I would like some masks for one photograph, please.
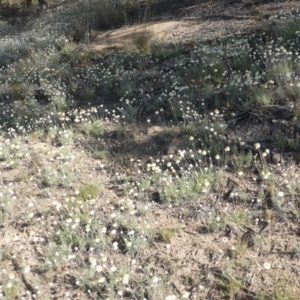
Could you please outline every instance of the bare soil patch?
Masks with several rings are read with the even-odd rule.
[[[150,39],[156,39],[166,42],[187,44],[195,39],[203,41],[209,41],[227,38],[236,35],[249,35],[257,33],[264,30],[269,30],[270,26],[275,26],[287,19],[291,15],[298,14],[300,6],[300,1],[229,1],[225,0],[221,1],[183,1],[170,3],[166,0],[164,1],[158,1],[153,4],[153,10],[159,20],[156,22],[144,23],[105,32],[97,35],[91,45],[91,47],[97,50],[114,47],[122,49],[132,45],[135,39],[141,36],[145,36]]]

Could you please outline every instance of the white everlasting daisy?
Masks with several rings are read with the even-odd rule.
[[[269,262],[265,262],[263,265],[264,269],[266,270],[270,270],[271,268],[271,264]]]

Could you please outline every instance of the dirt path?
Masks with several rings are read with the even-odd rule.
[[[156,17],[157,21],[134,25],[135,26],[125,26],[119,29],[106,31],[97,35],[91,45],[93,49],[100,50],[112,47],[122,48],[132,45],[136,39],[142,36],[149,38],[159,39],[165,42],[175,42],[186,43],[193,40],[198,39],[205,41],[217,39],[222,39],[234,35],[246,35],[254,33],[260,30],[266,30],[280,22],[285,21],[291,16],[299,13],[300,1],[252,1],[248,0],[244,1],[183,1],[173,2],[167,1],[158,1],[153,7],[153,11],[159,17]]]

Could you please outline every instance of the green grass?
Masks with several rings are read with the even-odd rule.
[[[165,46],[157,45],[153,44],[151,48],[151,52],[154,58],[159,59],[165,59],[177,57],[179,56],[185,51],[184,46],[180,45],[181,44],[177,45]]]
[[[7,194],[0,193],[0,201],[1,209],[0,214],[2,222],[6,220],[10,215],[10,214],[13,210],[15,202],[15,198]]]
[[[272,95],[269,91],[265,91],[261,90],[263,91],[255,91],[252,97],[253,97],[253,101],[258,104],[263,105],[270,105],[272,102]]]
[[[91,135],[97,138],[103,136],[105,127],[104,126],[103,122],[100,120],[96,120],[89,123],[87,123],[83,125],[83,129],[86,134]]]
[[[91,183],[89,184],[83,185],[79,190],[77,197],[79,200],[84,200],[95,199],[98,195],[101,189],[101,184],[95,184]]]

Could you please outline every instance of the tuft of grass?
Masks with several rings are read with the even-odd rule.
[[[294,19],[286,25],[279,28],[275,29],[275,33],[277,37],[277,38],[282,40],[285,42],[290,41],[297,37],[300,29],[300,24],[298,19]]]
[[[159,76],[159,74],[158,70],[154,69],[153,70],[149,70],[145,72],[144,76],[146,80],[152,80],[157,77]]]
[[[159,237],[163,242],[170,243],[172,239],[173,238],[175,233],[175,229],[173,228],[163,228],[159,233]]]
[[[216,84],[220,84],[223,82],[224,78],[224,76],[223,75],[226,70],[226,66],[220,57],[212,57],[208,63],[207,64],[206,70],[205,75],[206,73],[206,79],[210,81],[210,80],[214,82]]]
[[[287,137],[286,136],[278,135],[274,138],[274,145],[280,149],[286,149],[289,145],[289,141]]]
[[[97,138],[103,136],[105,127],[103,121],[101,120],[96,120],[91,122],[83,124],[83,131],[87,134]]]
[[[123,117],[123,118],[126,122],[127,123],[133,123],[136,121],[137,121],[140,110],[140,108],[136,106],[129,104],[124,108],[120,110],[120,111]],[[121,127],[119,127],[118,130],[118,135],[122,135],[122,131],[123,131]],[[126,133],[126,131],[123,132]]]
[[[249,151],[246,153],[242,152],[238,153],[234,162],[235,168],[236,166],[237,170],[241,170],[245,167],[250,166],[250,165],[253,161],[253,154]]]
[[[58,137],[58,142],[63,146],[71,145],[73,144],[76,137],[76,134],[74,130],[72,129],[64,129],[66,130],[59,131],[58,134],[57,139]]]
[[[219,217],[211,216],[213,217],[208,218],[205,222],[204,232],[207,233],[212,233],[222,231],[226,228],[226,223],[224,219]]]
[[[229,83],[226,87],[227,100],[228,102],[227,106],[229,106],[233,103],[239,103],[242,98],[243,100],[244,95],[247,94],[245,90],[245,89],[242,88],[237,84],[233,83]]]
[[[13,210],[15,202],[15,200],[13,196],[7,195],[0,192],[0,220],[3,221],[7,219],[10,214]]]
[[[245,51],[240,53],[236,56],[235,56],[231,63],[231,67],[235,70],[237,71],[244,70],[244,71],[249,69],[251,62],[250,53],[247,51]]]
[[[297,293],[291,291],[289,287],[285,287],[281,288],[280,287],[276,287],[272,292],[262,291],[258,293],[257,294],[257,299],[260,300],[296,300],[299,298]]]
[[[139,49],[143,51],[148,52],[151,50],[151,43],[152,35],[149,33],[145,33],[143,34],[138,34],[133,37],[132,44]]]
[[[240,265],[243,259],[247,253],[248,249],[248,247],[247,243],[243,242],[239,242],[238,244],[231,249],[230,254],[231,258],[237,260],[239,260]]]
[[[89,183],[91,184],[87,184],[80,187],[79,192],[77,196],[78,199],[84,201],[97,198],[101,189],[100,186],[93,183]]]
[[[4,295],[4,297],[3,299],[7,300],[11,300],[16,299],[20,296],[22,289],[22,284],[21,280],[13,280],[15,281],[11,281],[7,282],[7,284],[3,286],[2,290]]]
[[[219,287],[222,291],[223,295],[226,296],[230,297],[230,299],[233,299],[239,295],[237,294],[243,294],[241,289],[243,285],[243,282],[239,279],[237,279],[231,276],[223,276],[215,279],[215,282]]]
[[[99,150],[101,151],[97,150],[94,150],[93,153],[93,157],[96,159],[100,159],[102,160],[106,158],[108,153],[106,150]]]
[[[247,214],[245,210],[246,209],[238,209],[228,215],[227,218],[228,221],[235,223],[239,225],[246,225],[247,223]]]
[[[27,180],[29,177],[29,173],[26,171],[22,171],[24,172],[20,172],[15,178],[16,183],[17,182],[21,182]]]
[[[288,58],[290,57],[284,57],[279,61],[272,62],[267,64],[267,66],[265,74],[265,80],[268,81],[272,80],[274,81],[280,79],[281,85],[282,85],[287,78],[284,77],[282,78],[279,77],[284,75],[289,77],[289,74],[292,74],[295,67],[294,61]]]
[[[94,87],[92,86],[86,85],[88,86],[86,86],[81,90],[80,94],[83,99],[89,101],[87,100],[91,100],[95,98],[96,91]]]
[[[151,46],[151,52],[153,57],[157,59],[167,59],[177,57],[184,53],[185,49],[181,44],[177,44],[169,46],[158,45],[154,43]]]
[[[62,165],[56,169],[53,169],[49,167],[45,168],[42,169],[40,174],[41,178],[41,184],[43,188],[60,187],[66,188],[70,188],[75,179],[75,176],[73,171],[69,168],[63,165]]]
[[[257,92],[256,90],[252,96],[253,102],[262,105],[268,105],[272,103],[272,101],[273,97],[270,91],[258,90]]]

